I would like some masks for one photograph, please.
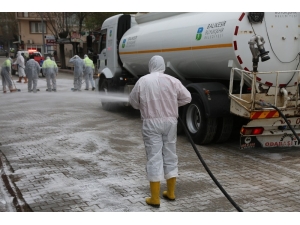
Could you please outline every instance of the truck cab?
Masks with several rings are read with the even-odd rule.
[[[134,16],[126,14],[127,15],[119,14],[106,20],[103,24],[101,29],[98,50],[99,54],[98,57],[97,68],[98,74],[97,87],[100,89],[106,82],[111,82],[112,78],[119,78],[125,72],[123,68],[123,64],[120,59],[119,54],[119,45],[123,43],[121,43],[121,39],[125,32],[136,23],[134,17]]]

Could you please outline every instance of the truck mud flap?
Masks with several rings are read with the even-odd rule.
[[[241,136],[240,141],[240,149],[244,149],[253,148],[262,147],[261,143],[257,140],[256,136]]]

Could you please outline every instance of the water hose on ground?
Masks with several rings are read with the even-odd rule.
[[[202,157],[194,143],[185,125],[180,117],[178,117],[178,119],[182,125],[186,134],[187,135],[190,142],[191,143],[194,150],[198,157],[205,169],[208,173],[212,179],[222,192],[225,196],[230,202],[239,212],[243,212],[241,208],[235,203],[229,195],[224,189],[221,185],[217,180],[209,169]]]

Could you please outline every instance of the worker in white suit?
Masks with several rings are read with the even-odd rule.
[[[28,83],[25,71],[25,60],[20,51],[18,51],[17,54],[17,58],[15,62],[13,64],[18,66],[18,72],[19,80],[16,82],[21,83],[23,77],[25,79],[24,83]]]
[[[176,152],[178,107],[188,104],[191,100],[191,94],[182,84],[178,79],[164,73],[165,69],[164,59],[160,56],[156,55],[151,58],[149,62],[149,70],[150,74],[145,75],[138,80],[130,94],[129,99],[131,104],[135,109],[139,109],[141,113],[141,118],[143,121],[142,132],[147,158],[146,168],[147,178],[150,182],[151,197],[146,198],[146,203],[155,207],[160,207],[160,180],[167,179],[167,190],[163,192],[163,197],[169,200],[175,200],[175,190],[176,178],[178,175],[178,158]]]
[[[7,54],[6,58],[3,63],[1,67],[1,74],[3,89],[3,93],[6,93],[6,88],[7,86],[11,93],[12,92],[18,91],[17,90],[13,88],[11,74],[11,59]]]
[[[83,59],[85,66],[84,73],[84,77],[86,85],[86,86],[85,90],[89,90],[89,83],[91,83],[92,89],[93,92],[95,89],[95,84],[93,79],[94,69],[94,65],[92,60],[86,55],[84,55],[84,59]]]
[[[73,91],[81,91],[82,81],[83,76],[83,72],[85,68],[85,65],[83,60],[77,55],[75,55],[68,61],[74,65],[74,87]]]
[[[40,66],[38,62],[34,60],[34,55],[30,55],[30,59],[26,62],[25,73],[27,74],[28,78],[28,92],[38,93],[37,92],[37,86],[38,78],[40,71]]]

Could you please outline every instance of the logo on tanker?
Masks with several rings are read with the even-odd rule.
[[[111,38],[112,34],[112,30],[111,29],[109,35]]]
[[[199,41],[202,37],[203,27],[199,27],[196,35],[196,40],[198,40]]]
[[[125,47],[126,39],[124,39],[122,44],[122,48],[124,48]]]

